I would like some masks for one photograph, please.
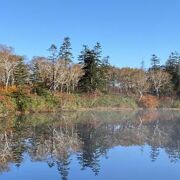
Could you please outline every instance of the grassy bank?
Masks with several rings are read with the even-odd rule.
[[[43,112],[55,112],[63,110],[72,111],[76,111],[93,109],[98,110],[110,110],[127,109],[150,108],[180,108],[180,100],[174,100],[166,98],[167,99],[159,99],[155,97],[150,96],[143,98],[140,103],[135,97],[129,97],[121,96],[117,94],[114,95],[110,94],[93,95],[81,94],[58,94],[52,95],[51,93],[41,96],[36,95],[19,93],[20,94],[8,93],[9,94],[4,94],[0,96],[0,118],[9,114],[14,114],[20,112],[28,113]]]
[[[31,95],[27,96],[23,95],[17,96],[7,95],[1,96],[0,103],[0,112],[1,116],[6,114],[13,113],[20,111],[27,112],[53,112],[62,110],[66,110],[73,111],[85,109],[102,108],[129,108],[134,109],[138,108],[135,98],[129,97],[123,97],[116,95],[105,95],[97,96],[78,94],[55,94],[54,96],[50,94],[44,96]]]

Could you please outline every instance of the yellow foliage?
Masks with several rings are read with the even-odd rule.
[[[0,87],[0,94],[9,94],[15,92],[17,92],[17,87],[15,86],[9,86],[6,90],[4,87]]]

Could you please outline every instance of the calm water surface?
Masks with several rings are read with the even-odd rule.
[[[92,112],[70,113],[48,114],[39,114],[26,116],[14,117],[0,120],[0,179],[5,180],[97,180],[129,180],[133,179],[142,180],[180,180],[180,112],[164,111],[140,111],[138,112]]]

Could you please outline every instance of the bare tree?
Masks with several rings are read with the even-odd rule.
[[[170,84],[171,78],[170,74],[169,73],[162,70],[152,70],[148,73],[150,82],[152,84],[152,88],[153,88],[157,96],[159,97],[159,94],[162,88],[169,84]]]
[[[13,54],[13,49],[10,47],[6,47],[8,46],[1,45],[0,48],[0,64],[2,72],[4,75],[3,74],[4,83],[7,90],[8,84],[9,86],[10,77],[13,76],[13,71],[16,66],[18,63],[18,58],[17,56]]]
[[[78,82],[80,78],[83,74],[83,72],[80,65],[76,64],[75,64],[71,67],[70,72],[70,80],[72,87],[72,91],[74,91],[76,86],[77,86]]]
[[[145,92],[146,93],[148,91],[150,86],[148,80],[147,82],[148,78],[147,74],[144,70],[140,69],[134,69],[134,73],[133,71],[131,78],[132,78],[132,81],[134,92],[137,92],[138,93],[140,97],[139,96],[139,101],[141,100]]]

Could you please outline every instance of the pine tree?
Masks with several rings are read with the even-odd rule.
[[[42,80],[39,68],[38,63],[35,63],[33,66],[32,72],[33,70],[33,72],[30,77],[30,81],[32,82],[33,86],[32,92],[33,92],[39,95],[43,95],[44,94],[44,90],[45,88],[43,80]]]
[[[38,84],[42,83],[42,80],[39,68],[38,63],[34,63],[36,64],[33,64],[32,73],[30,77],[30,81],[34,84]]]
[[[55,63],[57,60],[57,49],[56,45],[52,44],[49,49],[48,49],[51,54],[49,57],[50,62],[51,60],[52,66],[52,81],[50,89],[53,91],[55,91]]]
[[[102,62],[102,66],[100,70],[101,70],[102,85],[102,89],[103,87],[107,88],[105,89],[107,92],[108,88],[108,85],[109,81],[108,83],[109,78],[109,74],[108,73],[110,68],[109,59],[111,57],[108,56],[104,58],[103,58]]]
[[[69,37],[65,37],[63,43],[60,48],[59,53],[59,58],[65,61],[66,65],[67,65],[72,62],[73,56],[71,51],[72,51],[70,39]]]
[[[28,74],[27,68],[25,64],[24,65],[24,61],[23,57],[19,57],[19,61],[14,70],[14,73],[15,83],[17,86],[21,86],[25,84],[27,80]]]
[[[160,59],[154,54],[153,54],[151,59],[151,63],[152,67],[151,68],[152,70],[156,70],[160,69]]]
[[[172,82],[174,85],[174,87],[178,94],[180,93],[180,56],[178,52],[172,52],[167,61],[165,67],[166,71],[171,74],[172,78]]]
[[[101,47],[99,43],[98,42],[94,48],[95,49],[90,49],[86,46],[84,46],[84,49],[79,57],[80,64],[82,65],[82,68],[84,72],[84,74],[81,78],[79,82],[79,89],[82,91],[91,93],[97,90],[103,90],[105,83],[104,83],[106,78],[105,75],[104,70],[105,72],[105,67],[103,62],[101,59]]]

